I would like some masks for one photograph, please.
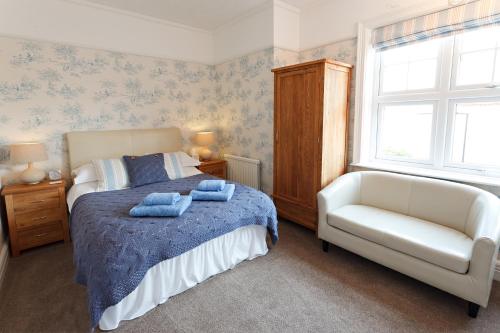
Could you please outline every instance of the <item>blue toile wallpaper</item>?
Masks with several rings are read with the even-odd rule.
[[[160,127],[177,126],[183,130],[186,149],[190,147],[189,138],[193,132],[203,130],[215,130],[218,134],[218,149],[223,152],[262,160],[262,187],[265,192],[272,193],[273,117],[273,75],[270,69],[300,62],[327,57],[355,64],[356,40],[350,40],[305,51],[300,53],[276,48],[265,49],[215,66],[104,51],[51,43],[0,37],[0,170],[8,157],[5,146],[10,143],[28,141],[40,141],[46,144],[50,160],[40,163],[40,167],[62,169],[65,176],[69,175],[66,145],[62,135],[70,131]]]
[[[268,193],[272,192],[273,132],[273,118],[274,108],[273,104],[274,80],[271,70],[274,66],[274,50],[270,48],[216,66],[215,92],[222,131],[221,141],[224,151],[238,155],[258,159],[262,161],[261,181],[263,190]]]
[[[62,134],[70,131],[160,127],[177,126],[185,130],[186,145],[188,145],[189,132],[211,128],[217,118],[213,86],[215,74],[214,67],[205,65],[82,48],[65,45],[6,38],[0,38],[0,146],[15,142],[40,141],[46,143],[50,161],[40,163],[42,167],[62,169],[65,175],[69,174],[66,147]],[[0,158],[7,158],[4,150]]]

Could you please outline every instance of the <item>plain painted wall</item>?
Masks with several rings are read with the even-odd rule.
[[[210,64],[214,61],[214,46],[212,33],[198,29],[172,24],[117,10],[110,10],[98,5],[89,5],[84,3],[55,0],[0,0],[0,33],[7,36],[65,43],[86,47],[102,49],[114,51]]]
[[[299,10],[279,0],[270,0],[258,8],[220,27],[212,32],[163,21],[78,0],[0,0],[0,34],[7,36],[66,43],[86,47],[209,64],[219,64],[238,57],[274,46],[293,51],[305,50],[334,42],[356,37],[358,22],[389,16],[393,13],[418,4],[430,4],[446,6],[447,0],[328,0],[313,2],[311,6]]]
[[[390,20],[391,16],[400,17],[399,14],[411,8],[420,8],[425,9],[431,6],[436,8],[440,7],[445,8],[448,4],[448,0],[348,0],[325,0],[314,3],[309,7],[304,8],[300,14],[300,49],[304,50],[339,41],[353,38],[357,36],[357,23],[378,19],[384,21]]]
[[[300,12],[295,8],[279,2],[275,2],[273,15],[274,17],[274,47],[275,47],[298,52],[300,48],[300,42],[299,38],[300,34]]]
[[[218,28],[214,32],[214,37],[215,63],[219,64],[232,59],[251,53],[272,47],[274,42],[273,37],[273,4],[269,3],[253,12],[238,18]]]

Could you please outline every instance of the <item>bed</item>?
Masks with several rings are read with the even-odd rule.
[[[266,254],[268,250],[266,239],[268,232],[273,243],[278,241],[276,211],[268,195],[237,183],[233,199],[228,202],[194,202],[180,218],[133,218],[128,216],[128,210],[148,193],[177,191],[183,194],[194,188],[201,180],[215,178],[201,173],[190,177],[128,189],[103,192],[97,192],[97,183],[90,182],[73,186],[67,196],[70,213],[70,227],[73,243],[77,282],[86,285],[92,327],[98,326],[102,330],[111,330],[117,328],[121,320],[130,320],[138,317],[174,296],[217,274],[232,268],[244,260],[250,260]],[[181,150],[182,143],[180,130],[176,128],[160,129],[80,132],[67,133],[70,167],[74,169],[94,159],[120,157],[127,154],[140,155],[157,152],[172,152]]]

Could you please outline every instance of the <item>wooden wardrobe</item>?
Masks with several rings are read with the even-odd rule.
[[[273,199],[279,215],[313,230],[317,230],[317,193],[336,178],[346,172],[348,115],[350,83],[352,65],[325,59],[315,61],[273,69],[275,79],[274,140],[274,178]]]

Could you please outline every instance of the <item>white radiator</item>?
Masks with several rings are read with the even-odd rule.
[[[260,191],[260,161],[253,159],[236,156],[228,154],[225,154],[224,156],[227,162],[227,176],[228,180],[236,181],[240,183],[254,188]]]

